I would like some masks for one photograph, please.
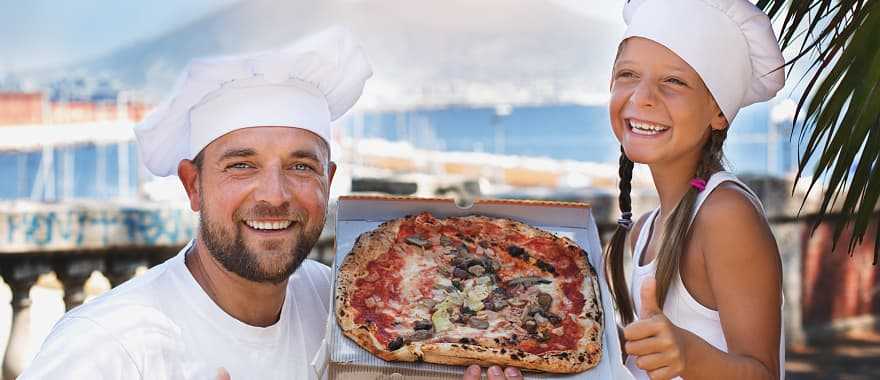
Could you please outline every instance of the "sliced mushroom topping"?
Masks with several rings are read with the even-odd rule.
[[[491,283],[492,281],[491,277],[487,276],[481,276],[476,279],[476,283],[480,285],[486,285]]]
[[[407,243],[418,246],[422,248],[428,247],[429,243],[428,241],[416,236],[410,236],[405,239]]]
[[[535,320],[529,319],[524,322],[523,327],[524,329],[530,333],[534,334],[537,330],[537,324]]]
[[[468,321],[468,325],[471,327],[479,329],[486,329],[489,327],[489,323],[487,321],[475,318],[470,318]]]
[[[522,285],[526,287],[532,286],[536,284],[548,284],[552,281],[535,276],[524,276],[526,277],[521,277],[510,280],[507,282],[507,286],[511,287],[519,285]]]
[[[404,339],[402,337],[398,336],[397,338],[388,343],[388,350],[390,351],[394,351],[401,348],[402,347],[404,343]]]
[[[527,303],[527,301],[522,299],[514,298],[512,298],[507,301],[510,305],[518,307],[523,306]]]
[[[433,328],[433,323],[429,320],[416,320],[414,324],[414,330],[429,330]]]
[[[471,316],[476,314],[476,311],[473,310],[466,306],[462,306],[461,309],[461,314]]]
[[[453,270],[453,277],[461,279],[467,279],[471,277],[471,276],[467,271],[460,269],[462,268],[455,267]]]
[[[545,316],[550,322],[552,325],[557,326],[561,323],[562,319],[558,316],[554,314],[550,313],[545,315]]]
[[[535,322],[539,324],[539,325],[542,324],[549,322],[547,318],[546,318],[542,315],[540,313],[536,313],[535,315],[534,313],[534,318]]]
[[[481,276],[486,273],[485,269],[483,266],[479,265],[473,265],[469,267],[468,267],[467,271],[475,276]]]
[[[492,272],[496,272],[501,269],[501,265],[499,262],[495,261],[491,261],[491,264]]]
[[[433,337],[433,333],[429,330],[418,330],[409,336],[409,341],[421,341],[429,339]]]
[[[546,293],[542,292],[540,292],[537,296],[537,301],[540,306],[543,310],[549,310],[550,307],[552,303],[552,296]]]
[[[440,243],[443,245],[451,245],[453,242],[450,238],[444,235],[441,235],[439,239]]]
[[[508,302],[502,299],[494,299],[492,305],[492,310],[497,311],[499,311],[503,309],[508,306]]]
[[[538,314],[540,314],[542,311],[541,307],[533,304],[529,306],[526,313],[531,316]]]

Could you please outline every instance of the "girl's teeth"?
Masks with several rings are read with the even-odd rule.
[[[636,134],[643,135],[655,135],[660,133],[668,129],[668,127],[665,127],[637,122],[629,122],[632,131]]]
[[[293,223],[290,221],[277,221],[271,222],[249,221],[244,222],[249,226],[255,229],[262,230],[278,230],[285,229]]]

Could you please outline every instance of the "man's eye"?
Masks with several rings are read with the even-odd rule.
[[[301,163],[296,163],[298,164],[294,164],[293,168],[298,171],[305,171],[313,169],[309,166],[309,165]]]
[[[252,167],[252,166],[246,163],[235,163],[230,165],[226,168],[233,169],[247,169]]]
[[[676,78],[668,78],[667,81],[669,83],[682,86],[687,86],[687,84],[681,80],[680,80]]]
[[[634,76],[634,75],[632,72],[628,71],[622,71],[617,74],[617,78],[630,78]]]

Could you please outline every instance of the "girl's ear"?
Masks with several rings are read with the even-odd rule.
[[[729,123],[723,113],[720,110],[717,115],[710,120],[710,125],[711,129],[716,130],[723,130],[729,127]]]

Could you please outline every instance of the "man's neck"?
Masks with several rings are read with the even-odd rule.
[[[217,305],[228,314],[246,324],[259,327],[266,327],[275,324],[279,319],[287,287],[287,280],[277,284],[263,283],[257,283],[243,278],[225,269],[220,263],[216,261],[201,241],[197,239],[192,248],[186,253],[185,260],[186,266],[200,286]]]

